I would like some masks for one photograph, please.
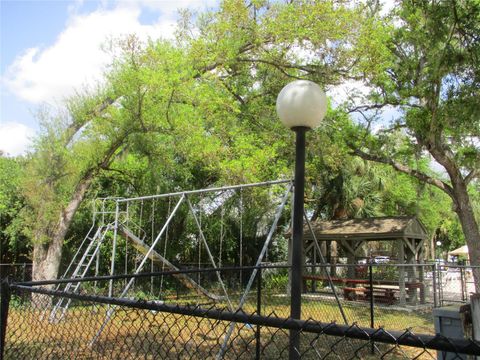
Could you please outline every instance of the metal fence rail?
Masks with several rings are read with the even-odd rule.
[[[203,303],[183,289],[171,272],[138,274],[134,277],[139,290],[143,279],[149,282],[151,277],[164,276],[166,285],[164,294],[142,300],[130,298],[136,294],[130,293],[124,298],[107,297],[109,280],[123,283],[125,276],[83,278],[82,293],[53,290],[51,286],[61,281],[17,283],[2,282],[1,321],[2,359],[32,358],[120,359],[200,359],[281,359],[289,357],[289,330],[297,330],[301,341],[297,350],[302,359],[374,359],[379,358],[436,359],[436,351],[447,351],[461,360],[461,354],[480,355],[480,345],[471,339],[454,339],[432,334],[418,334],[410,329],[404,330],[368,327],[368,321],[351,322],[347,325],[330,321],[329,314],[320,312],[324,299],[317,299],[312,314],[308,313],[311,299],[305,298],[305,320],[294,320],[285,316],[283,303],[288,301],[288,294],[281,293],[270,278],[281,279],[288,267],[255,267],[258,271],[256,283],[243,308],[234,312],[226,307],[224,303]],[[202,284],[212,291],[218,290],[215,273],[221,271],[233,303],[242,297],[237,269],[184,270],[185,274],[197,273],[203,275]],[[49,315],[53,304],[61,298],[71,299],[72,304],[61,321],[52,321]],[[95,281],[106,284],[96,289],[88,285]],[[359,308],[368,314],[368,303]],[[225,341],[227,330],[232,328],[231,336]],[[105,323],[106,316],[113,308],[109,321]],[[240,269],[244,272],[253,271],[251,267]],[[347,307],[347,315],[351,315],[351,309]]]

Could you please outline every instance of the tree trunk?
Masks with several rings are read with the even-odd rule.
[[[455,207],[455,211],[459,218],[468,248],[469,253],[470,265],[476,266],[480,266],[480,231],[476,220],[474,214],[470,199],[464,181],[452,181],[453,189],[456,198]],[[475,292],[480,293],[480,268],[473,268],[473,273],[475,285]]]
[[[107,168],[109,164],[113,161],[116,151],[120,148],[129,134],[128,132],[118,137],[110,146],[105,153],[101,162],[96,164],[86,171],[82,178],[78,182],[68,204],[64,208],[61,212],[57,224],[48,234],[51,241],[46,244],[34,244],[34,250],[32,276],[33,280],[49,280],[57,278],[60,264],[64,238],[69,228],[74,216],[93,180],[100,170]]]
[[[453,201],[454,210],[458,215],[469,251],[470,264],[474,266],[480,266],[480,231],[475,217],[467,187],[468,185],[468,177],[464,177],[454,160],[452,155],[446,151],[439,136],[432,135],[429,144],[429,151],[432,155],[446,170],[451,181],[451,188],[448,193]],[[475,285],[475,291],[480,293],[480,269],[473,268],[473,273]]]
[[[35,244],[33,255],[33,271],[32,278],[36,281],[56,279],[58,275],[64,239],[75,214],[85,195],[93,179],[94,173],[88,173],[83,180],[79,182],[74,192],[70,201],[61,213],[55,229],[51,234],[51,241],[46,244]]]
[[[364,152],[356,148],[352,148],[352,153],[364,159],[390,165],[396,170],[415,177],[421,181],[437,187],[449,196],[453,203],[453,207],[459,219],[469,250],[470,264],[474,266],[480,266],[480,232],[471,203],[467,188],[469,180],[469,176],[463,178],[462,174],[454,160],[452,155],[447,153],[438,136],[432,135],[430,139],[426,142],[422,142],[421,138],[418,138],[420,144],[426,147],[435,160],[445,168],[451,181],[451,185],[420,172],[416,170],[411,169],[407,166],[396,162],[389,158],[378,156]],[[480,293],[480,269],[473,268],[473,273],[475,285],[475,291]]]
[[[94,177],[94,172],[89,172],[78,184],[74,192],[70,201],[61,213],[57,224],[54,229],[49,235],[51,241],[47,243],[38,243],[33,245],[33,257],[32,278],[34,281],[53,280],[57,278],[60,265],[64,239],[75,214],[85,195]],[[36,306],[43,309],[51,305],[51,298],[47,295],[36,294],[32,299]],[[45,288],[54,288],[51,284]]]

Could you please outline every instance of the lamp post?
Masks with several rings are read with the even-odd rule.
[[[282,123],[296,133],[296,145],[294,187],[294,197],[292,227],[291,267],[290,281],[291,285],[291,306],[290,318],[295,319],[301,319],[301,301],[303,258],[303,226],[305,171],[305,135],[306,131],[317,127],[325,116],[327,109],[327,101],[325,93],[318,85],[310,81],[302,80],[297,80],[286,85],[280,92],[277,98],[276,107],[278,115]],[[300,359],[300,333],[296,330],[290,330],[289,360]]]

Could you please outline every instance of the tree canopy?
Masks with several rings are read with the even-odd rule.
[[[478,214],[479,125],[478,106],[479,5],[473,1],[403,1],[385,17],[375,5],[329,1],[273,2],[258,0],[248,2],[224,0],[217,10],[195,15],[182,13],[175,41],[152,41],[143,43],[133,35],[112,43],[115,56],[103,82],[98,88],[80,93],[68,100],[65,112],[43,114],[41,135],[36,139],[35,150],[25,160],[20,180],[8,179],[9,186],[14,185],[24,204],[19,218],[26,226],[24,233],[33,243],[34,274],[39,279],[57,276],[65,240],[75,231],[82,231],[81,221],[87,209],[81,202],[99,195],[129,196],[290,177],[293,157],[293,136],[277,119],[275,111],[276,95],[287,82],[300,78],[315,81],[328,90],[345,82],[362,81],[369,91],[367,96],[354,99],[353,93],[344,103],[332,98],[325,123],[321,128],[308,134],[307,165],[307,206],[314,217],[326,218],[383,215],[419,215],[433,236],[459,237],[459,223],[468,244],[473,248],[472,264],[480,259],[477,218]],[[378,112],[387,107],[395,110],[395,121],[389,122]],[[446,174],[436,174],[430,167],[431,157],[445,169]],[[20,163],[4,161],[14,175]],[[0,207],[16,200],[1,197]],[[443,243],[455,245],[463,240],[451,238]],[[447,208],[449,198],[458,218]]]
[[[421,181],[436,187],[450,197],[453,209],[457,214],[468,245],[472,264],[480,263],[480,236],[478,222],[478,213],[474,209],[472,193],[478,192],[480,161],[480,118],[477,110],[480,85],[479,69],[480,41],[479,35],[480,4],[476,1],[404,1],[387,18],[393,26],[385,43],[387,61],[375,72],[365,73],[365,78],[373,89],[369,98],[370,102],[356,109],[366,110],[392,106],[399,112],[396,120],[377,133],[371,131],[370,122],[375,118],[371,116],[366,124],[350,143],[353,153],[365,159],[390,165],[397,170],[415,177]],[[411,163],[412,156],[419,158],[432,157],[444,170],[444,174],[427,173]]]

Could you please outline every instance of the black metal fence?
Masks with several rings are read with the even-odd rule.
[[[7,277],[9,277],[11,281],[16,281],[20,282],[30,281],[32,273],[32,263],[0,263],[0,281]]]
[[[327,272],[335,286],[339,287],[341,293],[343,288],[347,288],[345,295],[348,295],[349,287],[368,288],[371,282],[380,289],[381,285],[391,286],[396,297],[392,297],[390,305],[413,305],[428,304],[436,307],[452,303],[464,303],[469,301],[469,294],[476,292],[473,274],[474,266],[453,264],[397,264],[393,263],[377,264],[346,264],[339,263],[307,266],[306,282],[307,290],[315,292],[324,292],[331,288],[328,283]],[[397,290],[398,286],[402,286],[406,289],[403,300]],[[352,297],[354,297],[353,290],[350,290]]]
[[[302,321],[289,319],[288,266],[268,266],[241,268],[207,269],[107,277],[94,277],[71,280],[38,282],[2,283],[1,321],[3,359],[38,359],[42,358],[69,359],[114,358],[179,359],[288,359],[290,330],[296,331],[301,340],[298,352],[302,359],[399,358],[435,359],[438,351],[451,353],[452,358],[464,359],[463,353],[480,355],[480,345],[470,339],[449,339],[434,333],[431,309],[419,317],[419,312],[398,308],[393,304],[376,303],[376,297],[357,299],[345,299],[343,291],[327,291],[325,284],[317,284],[316,292],[304,293],[302,301]],[[135,281],[128,292],[122,294],[126,281]],[[370,267],[370,287],[375,283],[374,273]],[[81,286],[67,290],[66,285],[80,282]],[[149,294],[153,282],[156,292]]]

